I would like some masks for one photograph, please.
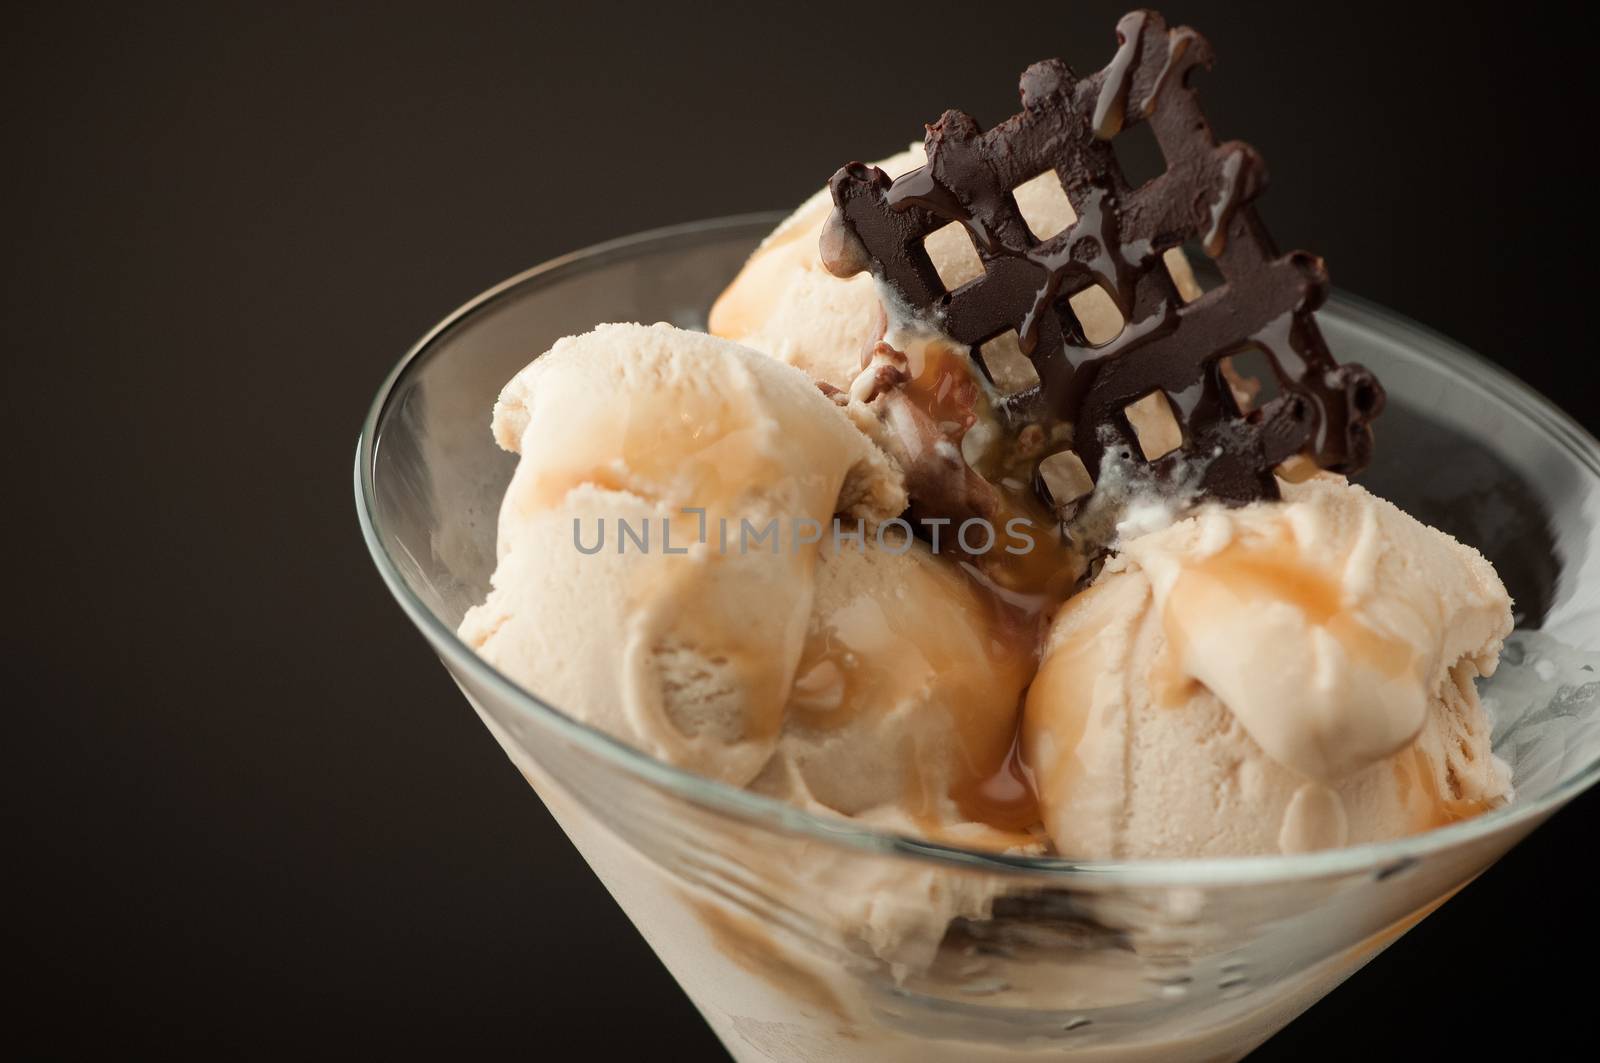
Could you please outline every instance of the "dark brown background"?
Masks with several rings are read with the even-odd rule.
[[[1015,74],[1031,60],[1058,53],[1085,70],[1109,57],[1118,3],[1093,3],[959,6],[926,3],[735,6],[471,4],[43,7],[9,16],[5,56],[5,418],[9,556],[4,804],[9,869],[3,952],[24,978],[23,1019],[0,1036],[37,1056],[203,1051],[222,1056],[337,1053],[351,1057],[582,1058],[592,1046],[648,1048],[655,1058],[716,1058],[714,1041],[491,741],[380,585],[358,536],[348,481],[356,430],[373,389],[415,337],[474,292],[553,254],[649,226],[797,202],[845,160],[890,154],[948,105],[992,121],[1015,110]],[[1459,3],[1169,3],[1167,14],[1207,31],[1222,60],[1205,91],[1215,125],[1260,147],[1274,175],[1264,211],[1283,243],[1321,251],[1341,285],[1424,320],[1504,363],[1594,425],[1592,371],[1560,375],[1568,351],[1593,349],[1576,316],[1594,301],[1579,231],[1556,197],[1590,191],[1559,168],[1580,125],[1591,39],[1516,4],[1482,17]],[[1600,800],[1590,794],[1258,1054],[1260,1060],[1475,1056],[1493,1030],[1511,1029],[1535,1058],[1589,1023],[1588,985],[1545,974],[1555,956],[1590,954],[1598,943],[1586,851]]]

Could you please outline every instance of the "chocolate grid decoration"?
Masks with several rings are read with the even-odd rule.
[[[1383,390],[1369,370],[1333,360],[1312,316],[1329,291],[1323,261],[1302,251],[1280,256],[1250,203],[1266,186],[1266,171],[1255,149],[1239,141],[1218,144],[1187,80],[1194,68],[1212,65],[1211,45],[1191,28],[1169,29],[1159,14],[1137,10],[1118,21],[1118,49],[1108,67],[1080,80],[1058,59],[1034,64],[1021,77],[1022,111],[986,132],[966,113],[948,110],[926,133],[927,165],[892,181],[878,168],[852,162],[829,182],[835,207],[822,235],[822,260],[842,278],[869,269],[917,312],[972,349],[1013,329],[1039,375],[1039,384],[1005,403],[1014,420],[1057,418],[1071,423],[1074,449],[1094,479],[1109,448],[1140,454],[1125,408],[1156,391],[1166,394],[1183,431],[1183,446],[1150,464],[1157,477],[1200,468],[1200,493],[1233,504],[1278,496],[1272,470],[1284,459],[1305,451],[1322,467],[1350,474],[1366,467],[1372,448],[1370,422],[1383,407]],[[1049,240],[1035,238],[1018,207],[1011,189],[1053,170],[1078,219]],[[948,292],[922,245],[923,239],[952,221],[964,225],[984,267],[984,274]],[[1248,412],[1241,409],[1223,373],[1223,359],[1254,349],[1263,351],[1279,386],[1277,397]],[[1149,123],[1165,159],[1165,172],[1136,189],[1129,184],[1115,159],[1111,139],[1139,122]],[[1162,252],[1198,239],[1226,283],[1185,304],[1163,263]],[[1127,324],[1118,336],[1097,348],[1088,341],[1068,299],[1093,284],[1109,294]]]

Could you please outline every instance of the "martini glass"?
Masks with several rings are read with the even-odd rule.
[[[1510,805],[1449,827],[1394,841],[1293,856],[1118,862],[1004,856],[935,844],[809,813],[677,770],[592,729],[496,672],[453,634],[466,609],[484,599],[495,560],[496,511],[516,460],[493,445],[487,415],[502,384],[557,339],[605,321],[660,321],[703,329],[708,306],[779,216],[752,215],[681,226],[615,241],[545,263],[479,296],[438,325],[399,364],[379,391],[358,445],[355,493],[363,531],[379,572],[490,730],[737,1060],[1236,1060],[1274,1033],[1452,895],[1600,775],[1600,530],[1600,446],[1559,410],[1502,371],[1437,334],[1373,305],[1339,295],[1318,316],[1335,355],[1373,368],[1389,391],[1377,461],[1362,481],[1417,517],[1484,551],[1517,601],[1518,631],[1484,697],[1495,719],[1494,749],[1511,765],[1517,797]]]

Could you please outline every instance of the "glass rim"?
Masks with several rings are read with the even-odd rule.
[[[1067,857],[1016,855],[954,846],[864,826],[839,815],[816,813],[672,766],[580,721],[523,688],[480,657],[411,590],[377,533],[374,478],[380,426],[395,388],[439,338],[468,318],[521,286],[628,255],[738,232],[764,237],[788,212],[768,211],[720,217],[648,230],[603,242],[545,261],[476,295],[440,321],[406,352],[381,384],[365,418],[356,447],[354,485],[358,520],[372,559],[393,597],[453,672],[458,670],[496,693],[530,723],[565,740],[614,767],[696,805],[766,829],[876,855],[958,866],[987,873],[1083,885],[1111,882],[1124,886],[1170,887],[1295,881],[1373,871],[1389,875],[1433,854],[1503,831],[1532,826],[1600,779],[1600,757],[1578,769],[1535,801],[1514,801],[1464,821],[1401,838],[1306,853],[1188,859],[1078,860]],[[1600,443],[1565,413],[1507,371],[1438,332],[1368,300],[1336,291],[1319,313],[1400,341],[1404,350],[1460,384],[1510,408],[1571,455],[1600,482]]]

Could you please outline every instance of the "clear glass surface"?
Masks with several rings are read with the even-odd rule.
[[[1600,727],[1594,667],[1600,645],[1600,446],[1557,409],[1502,371],[1441,336],[1380,308],[1338,295],[1319,316],[1336,356],[1372,367],[1390,394],[1368,487],[1486,553],[1516,598],[1519,631],[1485,699],[1495,716],[1495,751],[1511,764],[1517,799],[1505,808],[1413,838],[1302,855],[1191,861],[1087,862],[978,853],[868,830],[683,773],[592,730],[496,673],[453,634],[465,610],[483,599],[495,559],[496,512],[516,460],[493,445],[488,414],[503,383],[556,339],[606,321],[661,321],[702,329],[710,303],[779,216],[756,215],[660,230],[559,258],[488,291],[448,318],[408,354],[381,388],[358,444],[355,491],[363,532],[384,579],[499,741],[737,1060],[1238,1059],[1343,980],[1600,776]]]

